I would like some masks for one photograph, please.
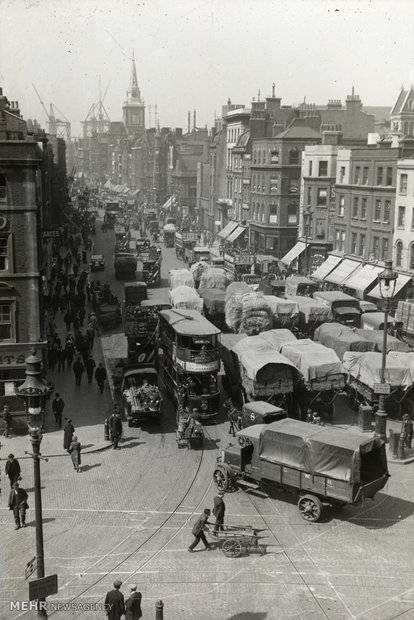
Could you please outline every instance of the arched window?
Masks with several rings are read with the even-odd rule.
[[[409,268],[410,270],[414,270],[414,244],[413,242],[410,246],[410,251],[409,264]]]
[[[397,267],[401,267],[402,265],[402,261],[403,243],[400,241],[399,240],[396,244],[396,265]]]

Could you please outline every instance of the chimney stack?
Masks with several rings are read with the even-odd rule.
[[[193,110],[193,119],[194,131],[196,128],[196,110]]]
[[[188,133],[190,133],[190,129],[191,115],[190,111],[188,111]]]

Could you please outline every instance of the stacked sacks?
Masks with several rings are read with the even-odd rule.
[[[227,287],[225,297],[225,320],[227,325],[233,332],[238,333],[242,317],[242,297],[246,294],[250,294],[252,289],[244,282],[233,282]]]
[[[272,329],[273,325],[273,316],[269,305],[264,296],[261,292],[251,292],[245,294],[241,299],[242,308],[241,321],[239,329],[239,332],[252,336],[260,333],[260,332]]]
[[[193,277],[195,285],[195,289],[199,287],[201,278],[205,271],[209,269],[209,265],[207,262],[203,261],[197,261],[197,262],[192,265],[191,264],[190,271]]]
[[[229,276],[223,268],[219,268],[209,267],[202,275],[200,281],[200,289],[207,289],[216,288],[224,291],[229,283]]]
[[[195,289],[188,286],[182,285],[184,286],[178,286],[170,291],[170,302],[172,307],[177,309],[188,310],[195,310],[202,313],[203,307],[203,300],[198,294]]]
[[[194,281],[193,277],[191,273],[188,269],[173,269],[169,271],[168,276],[170,288],[172,290],[178,286],[186,286],[194,288]]]

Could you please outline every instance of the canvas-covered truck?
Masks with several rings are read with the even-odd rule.
[[[162,398],[160,390],[158,386],[158,374],[155,368],[151,366],[142,366],[125,370],[123,375],[122,388],[121,388],[124,401],[124,413],[129,427],[138,425],[142,422],[151,422],[157,424],[161,423],[162,407]]]
[[[375,496],[387,483],[389,476],[384,442],[379,438],[363,435],[356,430],[331,427],[322,427],[291,419],[283,419],[267,425],[263,424],[254,425],[240,431],[236,436],[245,438],[244,445],[230,445],[219,454],[213,476],[214,481],[220,491],[229,491],[235,488],[252,489],[260,488],[267,492],[278,487],[298,495],[298,508],[301,515],[306,521],[315,522],[320,519],[325,506],[355,505]]]
[[[331,320],[347,325],[355,327],[360,327],[361,317],[361,311],[358,299],[355,298],[340,291],[318,291],[312,294],[313,299],[325,304],[330,310],[328,317]]]
[[[114,254],[114,263],[115,275],[116,279],[127,280],[131,280],[135,279],[135,274],[137,266],[137,258],[135,254],[127,252],[119,252]]]
[[[371,406],[374,410],[378,407],[379,397],[379,390],[386,388],[389,392],[385,397],[385,410],[390,417],[400,419],[406,413],[413,417],[414,411],[414,366],[413,353],[407,353],[396,351],[391,351],[386,355],[385,374],[384,372],[385,383],[381,380],[382,366],[382,353],[376,352],[363,353],[351,351],[344,354],[343,363],[344,368],[348,374],[347,381],[347,394],[350,405],[356,409],[362,404]]]
[[[185,261],[186,250],[194,247],[198,242],[199,237],[198,233],[186,231],[181,231],[175,230],[175,249],[177,258]]]
[[[165,247],[172,248],[174,247],[175,235],[176,230],[175,228],[175,224],[172,223],[168,223],[164,225],[163,230],[163,236]]]
[[[298,304],[298,319],[294,326],[294,331],[299,338],[313,337],[315,331],[320,325],[333,319],[328,318],[330,315],[330,310],[329,306],[309,297],[298,296],[291,296],[289,300]]]
[[[314,335],[314,341],[318,342],[323,345],[334,350],[342,361],[345,351],[359,351],[363,352],[376,350],[376,343],[367,339],[363,335],[355,333],[359,331],[347,326],[335,323],[325,323],[316,329]]]

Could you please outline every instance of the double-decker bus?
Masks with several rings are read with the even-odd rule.
[[[197,409],[201,421],[213,420],[219,413],[219,400],[218,373],[220,366],[219,347],[218,349],[220,331],[196,310],[160,310],[160,320],[159,329],[164,383],[170,396],[177,402],[177,392],[185,387],[186,395],[185,405],[191,410]]]

